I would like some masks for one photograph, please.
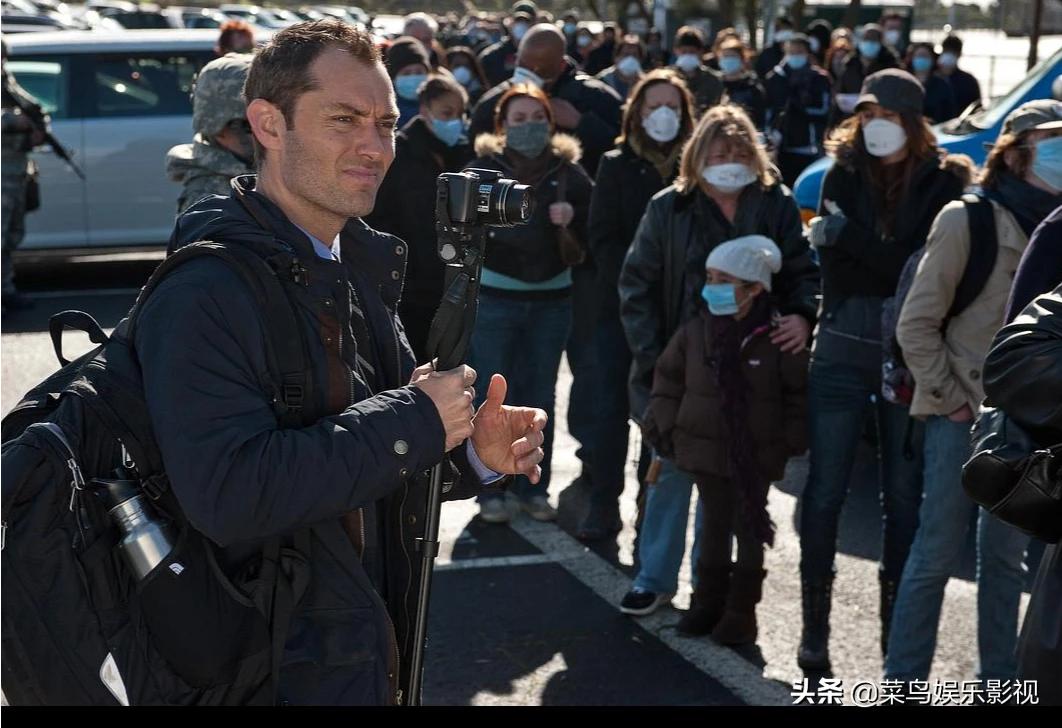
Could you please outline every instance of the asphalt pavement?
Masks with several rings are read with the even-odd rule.
[[[426,705],[791,705],[793,685],[804,676],[795,661],[800,629],[798,514],[800,493],[808,471],[805,457],[790,462],[785,479],[772,488],[768,508],[778,528],[775,547],[767,552],[764,600],[759,609],[760,636],[757,645],[736,651],[716,645],[709,638],[684,638],[674,630],[681,613],[669,606],[646,618],[629,618],[617,610],[633,576],[637,434],[632,432],[625,491],[620,505],[626,526],[614,541],[587,548],[571,536],[585,506],[574,439],[567,433],[566,406],[572,377],[563,363],[557,386],[556,438],[550,499],[562,512],[557,524],[542,524],[518,514],[509,526],[487,524],[478,518],[475,502],[446,503],[442,514],[442,545],[433,591],[425,686]],[[153,262],[122,260],[47,266],[19,272],[19,280],[35,306],[3,318],[0,345],[2,412],[10,411],[23,393],[58,367],[47,330],[48,317],[63,309],[83,309],[109,330],[130,307]],[[859,456],[840,526],[830,651],[836,675],[848,691],[855,681],[880,679],[877,560],[880,549],[880,519],[873,452],[868,446]],[[976,599],[972,556],[969,552],[947,588],[931,681],[974,679],[976,667]],[[688,606],[690,565],[688,555],[683,564],[675,607]],[[83,334],[66,334],[67,358],[90,348]],[[692,543],[692,508],[686,542]]]

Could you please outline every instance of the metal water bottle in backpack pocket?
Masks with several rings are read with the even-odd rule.
[[[122,467],[116,470],[117,480],[91,479],[90,484],[98,496],[104,500],[110,517],[117,527],[121,535],[118,548],[137,581],[141,581],[168,556],[174,547],[177,538],[172,523],[159,516],[140,488],[138,481],[125,478],[126,473]]]

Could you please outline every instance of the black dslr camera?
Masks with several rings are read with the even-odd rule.
[[[469,169],[462,172],[440,174],[437,179],[436,216],[436,226],[439,233],[439,252],[444,261],[454,260],[457,250],[446,247],[455,240],[469,240],[474,230],[488,226],[497,227],[510,227],[527,223],[533,214],[534,201],[532,188],[510,179],[504,179],[499,171],[480,169]]]

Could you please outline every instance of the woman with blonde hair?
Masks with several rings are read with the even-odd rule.
[[[717,245],[744,235],[764,235],[778,245],[782,256],[781,269],[772,277],[771,302],[781,315],[772,321],[770,339],[786,353],[805,349],[817,309],[818,273],[803,235],[798,207],[789,189],[782,185],[747,113],[739,107],[727,104],[711,108],[700,120],[682,154],[675,183],[651,199],[626,258],[619,279],[622,323],[633,354],[630,391],[633,417],[641,424],[648,404],[655,363],[675,331],[703,309],[704,260]],[[660,459],[655,485],[649,490],[639,543],[640,572],[620,608],[627,614],[648,614],[669,601],[677,587],[677,576],[685,548],[685,535],[693,478],[666,459]],[[697,585],[690,613],[681,625],[685,632],[707,634],[722,615],[731,583],[744,594],[755,592],[763,580],[763,569],[733,572],[729,566],[715,567],[697,562]]]
[[[599,446],[595,449],[589,511],[577,530],[578,538],[588,541],[604,539],[621,529],[618,501],[623,489],[629,430],[628,376],[632,357],[619,316],[618,280],[623,261],[650,198],[674,180],[683,146],[694,130],[696,104],[681,76],[670,69],[650,71],[633,89],[625,109],[617,147],[601,159],[590,207],[589,245],[597,270],[600,301],[595,336],[599,362]]]

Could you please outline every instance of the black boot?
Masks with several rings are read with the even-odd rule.
[[[883,659],[886,658],[892,617],[898,591],[899,581],[892,579],[886,578],[884,574],[879,572],[880,600],[881,640],[881,651]]]
[[[767,573],[763,568],[749,569],[736,568],[732,573],[727,600],[723,616],[712,631],[711,636],[717,643],[728,646],[736,646],[754,644],[758,635],[756,615],[756,606],[762,598],[762,585]]]
[[[598,541],[613,537],[622,530],[623,524],[617,507],[604,507],[592,504],[587,514],[577,528],[577,539],[586,542]]]
[[[802,597],[803,629],[798,654],[798,664],[803,670],[823,672],[830,671],[829,651],[829,617],[831,605],[833,575],[825,579],[813,581],[801,577]]]
[[[729,589],[730,567],[698,569],[698,584],[692,596],[689,610],[684,614],[676,627],[681,634],[692,636],[701,636],[710,634],[724,614]]]

